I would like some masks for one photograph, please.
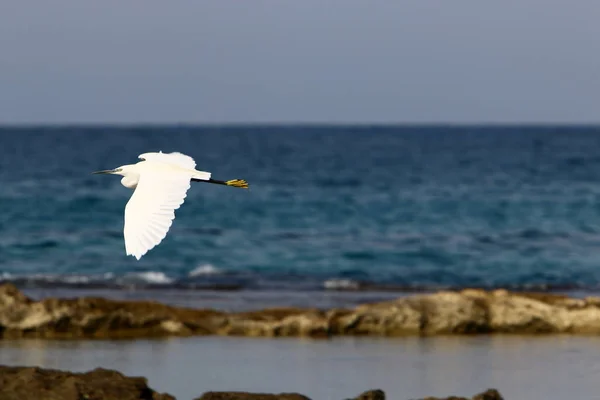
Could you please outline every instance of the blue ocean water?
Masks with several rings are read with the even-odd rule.
[[[306,290],[382,288],[404,290],[469,287],[505,287],[519,289],[597,289],[600,284],[600,127],[481,127],[285,126],[121,127],[100,126],[94,127],[0,127],[0,278],[31,286],[87,286],[113,287],[150,286],[188,289],[214,287],[226,288]],[[193,184],[165,241],[138,261],[125,255],[122,232],[124,207],[132,192],[120,185],[120,177],[91,175],[92,171],[136,162],[138,153],[181,151],[197,159],[197,169],[211,171],[215,179],[245,178],[251,185],[250,191],[200,183]]]

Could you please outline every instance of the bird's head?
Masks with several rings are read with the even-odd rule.
[[[136,170],[136,165],[126,165],[110,170],[104,170],[92,172],[92,174],[111,174],[124,176],[121,180],[121,184],[126,187],[132,189],[136,189],[139,179],[139,174]]]
[[[112,174],[124,176],[126,175],[129,169],[130,165],[123,165],[125,166],[121,166],[114,169],[107,170],[103,170],[92,172],[92,174]]]

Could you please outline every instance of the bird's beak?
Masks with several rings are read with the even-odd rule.
[[[110,174],[114,173],[114,169],[112,170],[104,170],[92,172],[92,174]]]

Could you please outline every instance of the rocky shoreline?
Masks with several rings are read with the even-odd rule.
[[[389,301],[360,305],[351,309],[333,309],[327,310],[292,308],[275,308],[249,312],[229,313],[208,309],[194,309],[170,306],[151,301],[120,301],[94,297],[67,299],[49,298],[38,301],[28,298],[12,284],[2,284],[0,288],[0,338],[106,339],[204,335],[263,337],[302,337],[325,338],[336,336],[377,336],[390,337],[473,334],[600,334],[600,297],[577,298],[541,293],[519,293],[502,290],[488,291],[473,289],[452,292],[448,291],[404,297]]]
[[[4,400],[38,400],[42,399],[79,400],[176,400],[174,396],[164,393],[158,393],[149,387],[146,379],[142,377],[127,377],[117,371],[99,368],[83,373],[79,373],[34,367],[12,367],[0,365],[0,398]],[[307,397],[298,393],[268,394],[237,392],[206,392],[195,400],[312,400]],[[446,400],[502,400],[500,393],[494,389],[490,389],[469,399],[469,398],[451,396]],[[350,400],[386,400],[386,394],[380,390],[370,390]],[[432,397],[428,397],[422,400],[445,400]]]

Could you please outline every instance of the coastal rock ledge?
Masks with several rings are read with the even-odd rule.
[[[4,400],[146,400],[177,400],[173,396],[156,392],[147,386],[147,379],[140,377],[127,377],[117,371],[99,368],[83,373],[79,373],[34,367],[12,367],[0,365],[0,398]],[[307,397],[296,393],[282,394],[267,394],[240,392],[207,392],[195,400],[312,400]],[[461,397],[450,397],[443,399],[429,397],[422,400],[504,400],[498,391],[490,389],[485,392],[475,396],[470,399]],[[385,393],[380,390],[370,390],[351,400],[386,400]]]
[[[85,373],[75,373],[64,371],[34,367],[18,367],[0,366],[0,399],[7,400],[131,400],[177,400],[168,394],[159,394],[148,387],[146,379],[141,377],[127,377],[116,371],[98,368]]]
[[[471,289],[415,295],[377,303],[360,305],[352,309],[334,309],[328,310],[289,308],[267,309],[249,312],[229,313],[207,309],[194,309],[170,306],[151,301],[120,301],[94,297],[67,299],[49,298],[38,301],[28,298],[12,284],[2,284],[0,288],[0,338],[18,338],[22,337],[86,339],[91,338],[129,338],[204,335],[244,336],[261,337],[297,336],[325,338],[340,335],[365,335],[390,337],[471,334],[600,334],[600,297],[577,298],[541,293],[520,293],[501,290],[488,291]]]

